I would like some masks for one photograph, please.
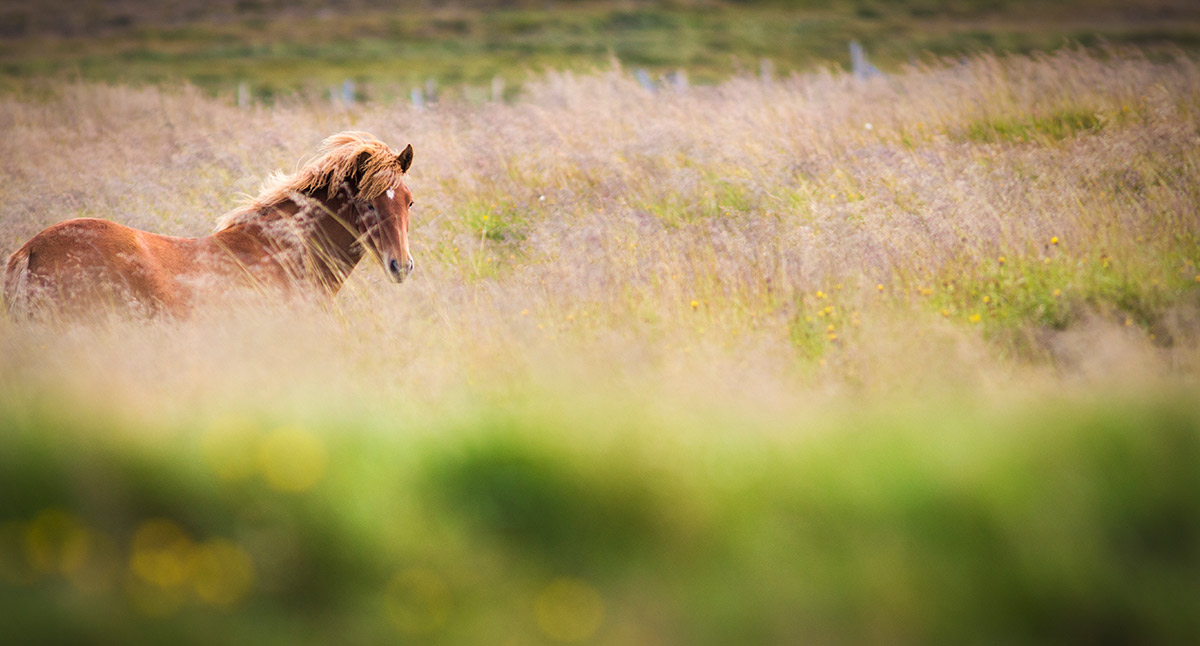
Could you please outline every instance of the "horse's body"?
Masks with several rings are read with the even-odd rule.
[[[104,220],[82,218],[58,223],[37,234],[9,258],[4,281],[4,296],[10,310],[31,312],[47,309],[74,313],[108,305],[148,313],[185,314],[207,296],[216,296],[232,286],[334,294],[367,250],[378,256],[391,277],[399,283],[414,269],[407,238],[411,194],[401,179],[413,161],[411,145],[398,154],[367,133],[343,133],[326,139],[321,156],[292,176],[276,177],[253,202],[223,217],[217,231],[208,237],[184,238],[154,234]]]

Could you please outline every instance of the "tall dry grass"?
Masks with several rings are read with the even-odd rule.
[[[0,391],[10,406],[43,398],[156,415],[321,408],[441,414],[449,401],[544,396],[619,396],[680,409],[726,402],[743,412],[783,409],[834,393],[903,393],[939,388],[979,390],[1195,378],[1197,352],[1200,71],[1188,57],[1155,64],[1133,53],[1065,51],[1031,58],[983,56],[865,81],[832,71],[769,82],[746,78],[683,92],[647,92],[619,67],[585,76],[552,73],[532,81],[514,104],[360,105],[348,109],[296,101],[242,109],[191,90],[53,84],[44,94],[0,98],[0,238],[9,250],[55,220],[90,215],[173,235],[202,235],[274,168],[289,170],[326,135],[346,128],[367,129],[395,145],[413,144],[415,280],[396,289],[366,262],[329,306],[267,302],[200,312],[189,322],[110,319],[45,327],[5,319],[0,337]]]
[[[174,235],[202,235],[274,168],[290,169],[326,135],[347,128],[368,129],[396,146],[412,142],[416,274],[399,287],[366,261],[332,303],[239,297],[182,321],[99,314],[94,320],[33,322],[0,317],[0,624],[19,641],[63,643],[351,642],[700,644],[825,642],[840,643],[1195,641],[1200,445],[1195,400],[1200,322],[1199,72],[1189,58],[1155,64],[1134,54],[1064,52],[1039,58],[980,57],[863,82],[835,72],[650,94],[621,70],[537,78],[513,105],[361,105],[348,110],[297,101],[245,109],[187,90],[52,84],[42,95],[0,97],[0,245],[9,249],[59,219],[88,214]]]

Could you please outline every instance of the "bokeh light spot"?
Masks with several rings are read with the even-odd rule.
[[[131,543],[130,569],[140,579],[163,588],[171,588],[181,585],[188,578],[191,562],[192,542],[181,527],[172,521],[165,519],[152,519],[141,524],[135,532]]]
[[[327,462],[327,452],[320,438],[304,430],[292,427],[281,427],[268,434],[259,445],[259,466],[268,485],[277,491],[298,493],[309,490],[319,482],[325,473]]]
[[[79,571],[86,563],[91,549],[91,538],[87,529],[80,520],[64,510],[58,509],[49,509],[39,512],[29,524],[25,533],[27,553],[33,569],[42,573],[53,573],[68,574]]]
[[[193,550],[191,562],[192,585],[198,597],[209,604],[220,606],[231,606],[242,600],[251,589],[255,574],[252,560],[245,550],[229,540],[219,538],[204,542]]]

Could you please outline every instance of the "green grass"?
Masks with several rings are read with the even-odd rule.
[[[981,143],[1012,142],[1026,142],[1044,138],[1050,141],[1059,141],[1069,137],[1098,130],[1101,126],[1101,120],[1094,114],[1083,111],[1057,111],[1047,116],[1032,115],[1024,120],[1003,119],[985,120],[970,125],[965,137],[971,141]]]
[[[0,511],[0,623],[23,643],[162,642],[324,643],[333,638],[461,643],[502,637],[537,642],[574,634],[587,643],[784,643],[799,638],[839,643],[965,641],[1075,642],[1118,636],[1132,641],[1183,642],[1196,638],[1200,530],[1200,420],[1188,391],[1146,397],[1079,401],[1051,398],[1024,402],[1002,413],[967,402],[928,402],[768,422],[709,414],[647,417],[639,410],[596,418],[592,403],[568,397],[548,406],[525,401],[479,408],[451,423],[400,424],[380,419],[244,421],[234,434],[200,427],[138,428],[119,415],[82,418],[5,406],[0,484],[7,493]],[[309,489],[281,491],[270,470],[306,469],[294,451],[271,455],[272,429],[296,426],[318,446],[324,465]]]
[[[1132,44],[1152,53],[1195,49],[1200,40],[1200,23],[1194,12],[1179,6],[1158,17],[1141,17],[1131,26],[1126,15],[1081,1],[1068,6],[1019,3],[984,3],[970,6],[891,3],[834,2],[795,6],[786,3],[642,4],[631,7],[601,2],[557,5],[554,9],[532,8],[436,10],[405,8],[392,12],[364,7],[318,17],[303,9],[284,14],[247,12],[217,19],[202,9],[185,22],[155,18],[153,8],[143,8],[146,17],[128,24],[56,35],[53,29],[26,28],[0,47],[0,87],[19,88],[48,77],[132,83],[190,82],[217,93],[232,94],[237,84],[245,81],[260,100],[293,93],[319,94],[346,78],[357,80],[365,98],[395,99],[432,77],[444,86],[488,87],[495,76],[506,78],[511,92],[532,73],[548,69],[586,70],[607,67],[612,56],[632,67],[644,67],[657,75],[683,68],[694,82],[709,83],[740,73],[757,74],[760,59],[770,59],[779,75],[833,63],[848,66],[847,42],[861,40],[875,63],[888,71],[910,61],[988,51],[1025,53],[1051,50],[1071,41],[1091,46]]]

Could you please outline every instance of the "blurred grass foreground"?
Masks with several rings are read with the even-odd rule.
[[[708,432],[628,415],[601,417],[490,409],[420,439],[369,429],[354,421],[312,428],[252,424],[184,429],[175,438],[134,441],[109,423],[42,416],[8,425],[1,465],[0,587],[6,633],[18,643],[596,643],[627,644],[1029,642],[1186,643],[1197,634],[1197,569],[1200,556],[1200,417],[1191,398],[1167,396],[1143,401],[1025,406],[1003,415],[969,406],[837,416],[814,425],[799,419],[773,425],[720,425]]]
[[[377,644],[1195,643],[1200,637],[1200,188],[1200,70],[1189,56],[1151,61],[1136,51],[1065,51],[1031,57],[982,55],[863,80],[829,70],[777,80],[741,77],[685,92],[649,91],[622,69],[534,78],[511,104],[285,102],[241,108],[193,90],[62,83],[0,99],[0,243],[9,252],[46,224],[84,214],[178,235],[199,235],[274,168],[289,169],[325,135],[352,126],[413,147],[415,277],[399,289],[366,262],[332,303],[234,301],[182,320],[0,321],[0,634],[6,643]]]

